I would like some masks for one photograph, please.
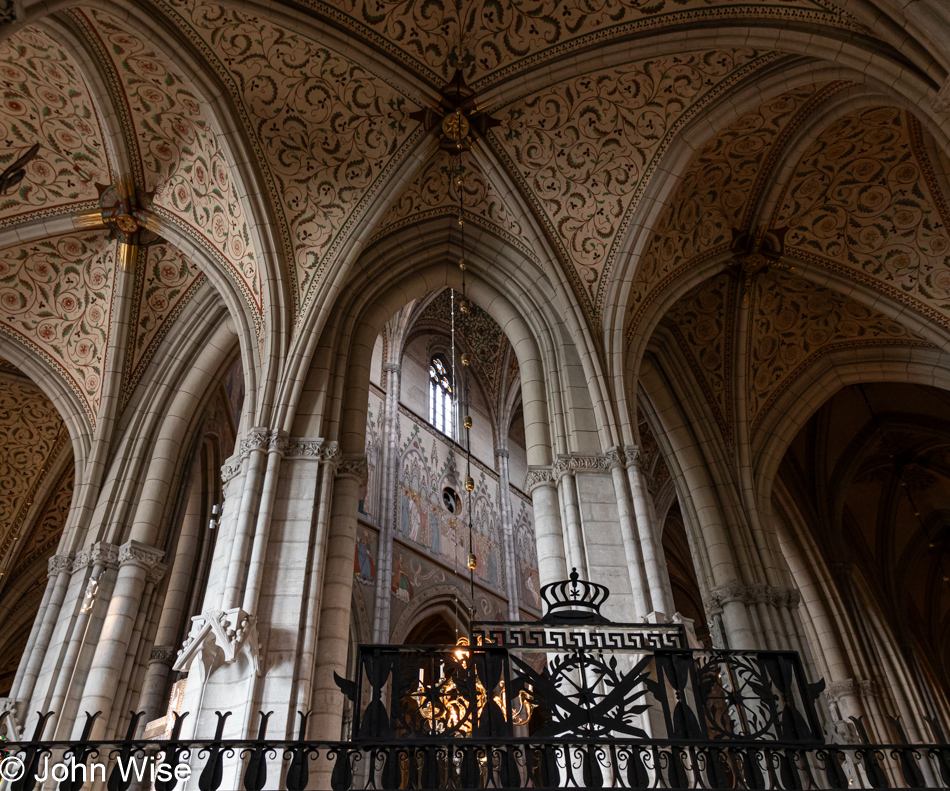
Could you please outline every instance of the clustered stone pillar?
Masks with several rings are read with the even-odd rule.
[[[313,713],[311,739],[331,741],[340,739],[342,726],[343,699],[334,679],[334,673],[345,677],[349,639],[352,589],[354,579],[353,563],[356,547],[357,517],[360,487],[366,484],[366,460],[364,454],[342,455],[334,484],[325,567],[312,707]]]
[[[536,542],[539,567],[539,577],[542,585],[568,578],[568,569],[563,531],[561,523],[557,489],[552,469],[544,466],[529,466],[525,483],[525,491],[532,499],[534,511]]]
[[[21,663],[10,692],[10,698],[25,701],[31,700],[39,673],[46,655],[53,629],[58,619],[71,576],[72,560],[69,556],[57,554],[49,559],[48,568],[49,578],[43,602],[37,615],[27,648],[23,655],[29,659]],[[21,716],[27,713],[20,711]]]
[[[662,540],[656,525],[655,506],[650,496],[645,474],[640,463],[640,451],[638,446],[627,446],[623,452],[633,503],[638,535],[642,551],[653,611],[659,616],[671,617],[675,612],[669,575],[662,547]]]
[[[554,473],[565,530],[566,544],[569,564],[572,568],[576,568],[583,578],[589,578],[583,532],[581,521],[578,494],[574,472],[574,467],[567,463],[567,457],[559,456],[558,461],[554,466]]]
[[[119,549],[119,571],[99,638],[93,660],[84,688],[80,711],[110,711],[119,683],[127,652],[143,601],[148,572],[159,563],[164,553],[131,539]],[[99,738],[106,727],[100,718],[96,723],[93,734]],[[73,732],[73,738],[79,738],[83,722],[76,721]]]
[[[502,525],[502,536],[505,562],[506,578],[506,590],[508,601],[509,619],[514,620],[519,620],[520,599],[518,586],[515,538],[514,534],[513,513],[510,489],[509,464],[509,452],[507,448],[501,447],[494,450],[496,465],[499,477],[499,489]]]
[[[381,366],[386,375],[386,390],[383,420],[383,435],[385,439],[382,451],[380,511],[381,520],[375,597],[376,607],[373,628],[373,639],[377,642],[387,642],[389,638],[390,622],[390,599],[388,588],[392,573],[392,542],[396,527],[398,496],[397,496],[399,465],[399,413],[398,409],[401,381],[401,364],[388,361]]]
[[[175,643],[178,638],[186,611],[201,533],[203,510],[200,470],[196,463],[195,467],[197,474],[192,477],[185,513],[177,545],[176,553],[166,591],[159,621],[139,701],[138,710],[146,712],[139,723],[139,737],[148,722],[163,715],[165,706],[165,691],[170,671],[176,651]]]

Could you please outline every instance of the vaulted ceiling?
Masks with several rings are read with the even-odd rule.
[[[12,34],[1,44],[3,165],[41,144],[21,183],[0,200],[0,331],[46,360],[80,399],[91,426],[96,421],[114,313],[113,296],[131,232],[139,247],[122,389],[127,401],[157,347],[194,294],[208,280],[256,336],[252,351],[262,361],[266,337],[288,345],[345,282],[360,251],[421,223],[454,217],[461,197],[468,221],[499,237],[556,286],[564,315],[578,316],[596,351],[624,334],[633,369],[646,340],[668,310],[725,426],[731,406],[727,370],[731,328],[727,309],[712,319],[716,332],[696,317],[737,296],[714,270],[768,247],[768,263],[799,261],[812,283],[821,271],[862,284],[925,319],[950,328],[946,163],[936,137],[940,119],[882,99],[887,82],[907,80],[906,99],[919,105],[945,80],[944,54],[918,42],[899,51],[892,29],[858,2],[803,0],[747,3],[734,0],[607,0],[603,2],[350,0],[257,6],[177,0],[152,0],[135,6],[65,4],[51,16],[28,1]],[[745,263],[761,277],[746,295],[754,311],[790,310],[803,299],[804,281]],[[455,105],[449,87],[455,84],[465,113],[481,119],[475,148],[460,161],[437,144],[442,116]],[[778,349],[779,365],[755,376],[749,415],[753,422],[800,363]],[[835,317],[855,311],[829,282],[823,305],[828,337],[809,336],[811,357],[829,344],[855,340]],[[888,310],[855,317],[867,341],[921,341],[911,328],[882,323]],[[762,316],[751,321],[759,334],[774,330]],[[709,276],[709,294],[687,292]],[[133,224],[124,231],[116,216],[123,211]]]

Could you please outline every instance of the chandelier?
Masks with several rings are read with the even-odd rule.
[[[427,724],[431,735],[441,735],[452,734],[471,737],[473,729],[473,720],[483,718],[489,695],[480,677],[471,673],[468,637],[460,637],[453,652],[454,664],[447,667],[445,660],[439,662],[438,677],[427,684],[424,670],[420,667],[418,680],[412,691],[408,693],[406,702],[412,707],[417,707],[418,714]],[[513,698],[510,713],[512,726],[526,726],[537,704],[528,690],[520,690]],[[507,722],[509,712],[504,680],[500,680],[490,700]],[[472,712],[471,697],[464,688],[474,676],[474,712]],[[459,670],[465,678],[461,685],[455,681]]]

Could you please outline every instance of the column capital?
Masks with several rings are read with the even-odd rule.
[[[506,448],[494,448],[494,456],[497,458],[509,458],[510,456],[509,450]]]
[[[341,455],[336,471],[336,478],[352,478],[357,481],[360,485],[365,485],[368,480],[368,467],[365,453],[363,454],[345,454]]]
[[[623,467],[626,465],[626,454],[624,450],[618,446],[612,446],[606,450],[605,457],[607,468],[611,471],[616,468]]]
[[[239,454],[243,457],[256,450],[266,450],[268,446],[271,434],[270,430],[266,427],[256,427],[249,430],[246,436],[241,439],[239,447]]]
[[[160,564],[164,552],[134,540],[130,540],[119,548],[118,561],[120,567],[129,564],[138,566],[150,573]]]
[[[844,680],[832,683],[827,685],[824,692],[828,699],[834,701],[840,701],[841,698],[857,696],[858,692],[858,684],[852,677]]]
[[[162,563],[156,563],[153,567],[149,569],[146,575],[146,581],[156,586],[164,576],[167,570],[167,566]]]
[[[547,486],[554,488],[556,486],[552,467],[544,466],[529,466],[526,474],[525,483],[525,490],[527,494],[531,495],[536,488]]]
[[[401,364],[394,362],[384,362],[382,365],[382,370],[386,372],[391,373],[397,374],[401,373]]]
[[[574,475],[587,472],[603,472],[609,469],[607,457],[602,455],[582,455],[581,454],[559,454],[552,468],[555,479],[558,483],[564,475]]]
[[[56,554],[48,559],[48,576],[52,578],[61,572],[71,570],[72,566],[73,560],[69,555]]]
[[[97,543],[77,553],[72,561],[72,572],[97,564],[102,564],[109,568],[117,568],[120,562],[119,552],[120,548],[105,542],[97,542]]]
[[[322,456],[325,442],[323,438],[288,438],[287,446],[284,453],[284,457],[290,459],[296,459],[320,461]]]
[[[634,444],[624,445],[623,451],[625,459],[625,464],[627,467],[639,465],[642,453],[639,445]]]
[[[172,646],[156,646],[151,649],[148,664],[161,664],[170,668],[173,664],[177,653]]]

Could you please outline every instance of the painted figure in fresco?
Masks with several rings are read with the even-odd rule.
[[[541,606],[540,594],[539,573],[537,569],[533,568],[522,562],[522,571],[523,587],[526,594],[526,602],[532,607],[539,610]]]
[[[368,585],[374,581],[376,572],[375,565],[370,549],[370,539],[368,531],[364,527],[361,537],[358,542],[356,548],[354,572],[358,582]]]
[[[400,551],[395,558],[391,588],[392,594],[401,600],[408,603],[414,595],[413,586],[409,576],[408,571],[405,567],[403,561],[403,555]]]
[[[415,492],[410,492],[408,499],[408,523],[406,533],[410,539],[419,543],[421,540],[421,534],[423,529],[424,515],[419,502],[419,495]]]

